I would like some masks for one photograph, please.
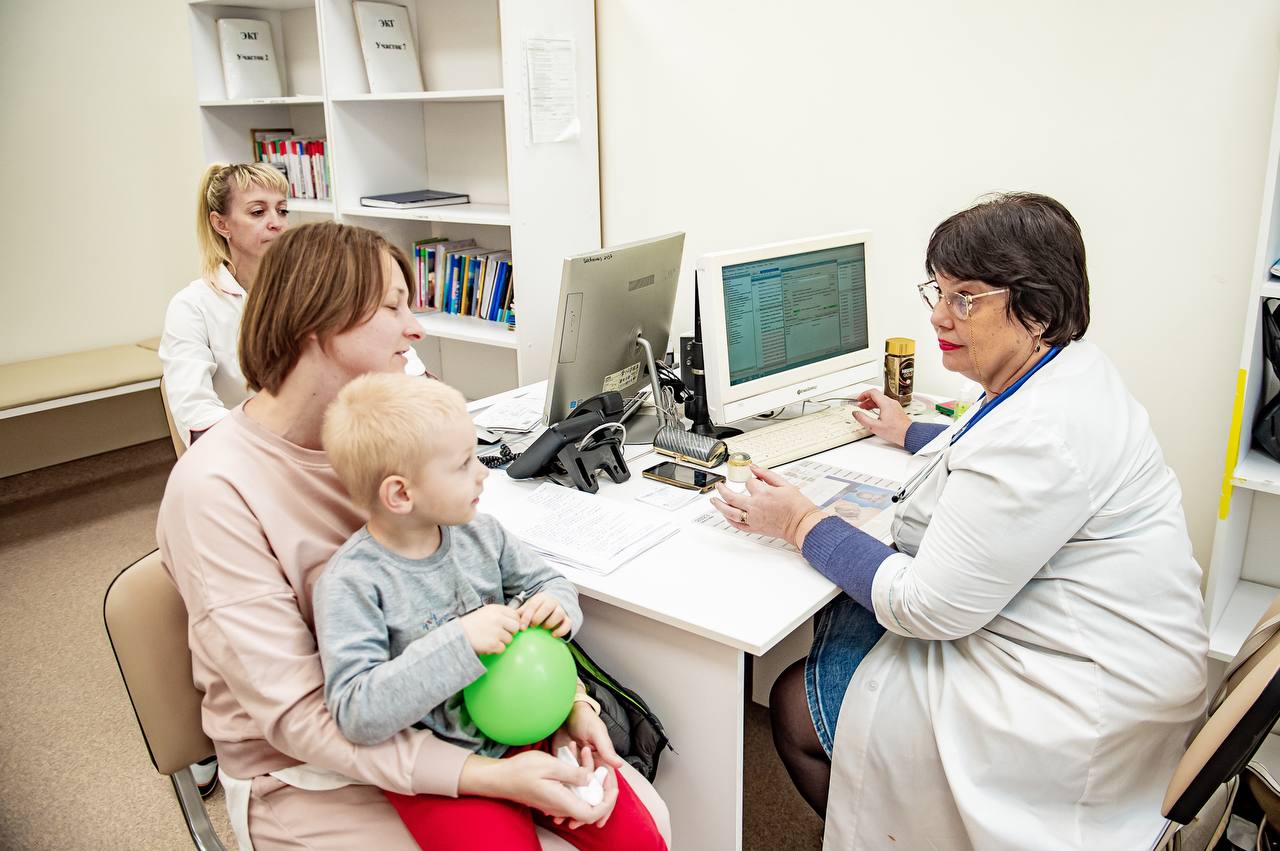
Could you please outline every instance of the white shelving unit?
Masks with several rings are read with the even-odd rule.
[[[325,136],[324,84],[321,68],[317,17],[313,0],[286,0],[274,3],[269,0],[250,7],[200,2],[189,3],[189,17],[199,110],[206,161],[240,162],[252,159],[251,130],[291,127],[299,134]],[[280,61],[284,97],[227,100],[222,70],[217,21],[229,17],[262,20],[270,23],[275,54]]]
[[[1251,290],[1245,321],[1244,338],[1223,478],[1223,488],[1209,569],[1206,580],[1206,610],[1210,632],[1210,657],[1230,661],[1259,617],[1280,593],[1280,462],[1251,444],[1254,420],[1264,401],[1278,391],[1262,352],[1264,343],[1261,315],[1269,299],[1280,299],[1280,282],[1269,274],[1270,265],[1280,256],[1280,193],[1277,184],[1280,174],[1280,96],[1278,92]]]
[[[501,102],[504,98],[504,91],[500,88],[448,91],[412,92],[381,94],[357,94],[334,98],[334,102],[402,101],[445,102]]]
[[[226,100],[217,100],[201,101],[199,106],[206,107],[253,106],[271,105],[288,106],[323,104],[323,98],[316,96],[286,96],[270,98],[272,97]]]
[[[299,213],[312,214],[326,218],[331,218],[334,210],[332,201],[328,200],[302,199],[295,198],[290,200],[288,205],[291,214]]]
[[[433,313],[419,317],[427,338],[418,348],[431,368],[472,398],[546,378],[563,257],[601,247],[594,5],[590,0],[406,0],[427,91],[371,95],[350,0],[254,0],[251,8],[190,0],[188,5],[205,155],[208,161],[244,161],[251,158],[250,130],[283,127],[328,139],[333,202],[290,200],[291,211],[373,228],[409,253],[413,242],[427,237],[474,238],[479,245],[513,250],[518,329],[477,319]],[[534,37],[573,40],[579,134],[564,142],[531,144],[525,48]],[[269,20],[284,72],[284,97],[229,101],[223,84],[215,21],[223,16]],[[405,210],[360,207],[360,197],[425,187],[468,193],[470,204]]]
[[[511,226],[510,205],[469,203],[437,207],[417,208],[404,210],[384,209],[349,205],[344,207],[342,211],[345,215],[369,218],[380,218],[407,221],[426,221],[499,226]]]

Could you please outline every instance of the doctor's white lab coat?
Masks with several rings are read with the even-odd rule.
[[[166,393],[176,428],[185,444],[190,444],[190,432],[208,429],[249,396],[238,360],[238,332],[247,294],[224,264],[219,268],[213,284],[202,278],[193,281],[173,296],[167,309],[159,353],[162,362]]]
[[[857,669],[838,715],[824,849],[1148,849],[1164,824],[1159,807],[1173,770],[1203,710],[1207,643],[1199,588],[1200,570],[1191,553],[1177,480],[1164,461],[1144,409],[1129,395],[1112,363],[1092,343],[1072,343],[949,449],[949,439],[963,419],[917,453],[916,470],[942,452],[944,459],[899,507],[893,530],[897,548],[875,575],[872,594],[876,617],[888,631]]]

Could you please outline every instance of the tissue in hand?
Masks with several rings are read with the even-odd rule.
[[[604,766],[598,766],[593,773],[590,783],[584,786],[570,787],[584,802],[593,807],[597,806],[603,801],[604,795],[603,783],[608,771]],[[556,756],[562,762],[571,766],[578,767],[579,763],[567,746],[561,746],[557,751]]]

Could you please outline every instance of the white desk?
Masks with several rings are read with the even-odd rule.
[[[793,552],[772,549],[722,531],[695,526],[691,521],[709,507],[710,494],[672,512],[634,501],[636,495],[654,484],[639,473],[663,457],[651,453],[632,459],[640,447],[628,447],[632,479],[619,485],[603,477],[597,496],[671,521],[680,527],[679,533],[605,577],[566,568],[563,573],[577,585],[586,619],[578,640],[605,669],[642,695],[663,722],[675,751],[663,753],[655,785],[670,808],[676,850],[736,851],[742,847],[743,739],[746,654],[764,656],[838,594],[838,589]],[[821,454],[824,462],[901,481],[910,456],[875,437]],[[479,508],[500,520],[516,511],[540,481],[513,481],[497,470],[488,480]],[[515,393],[542,392],[534,385],[471,404],[474,412]],[[806,643],[781,662],[791,662],[807,651]]]

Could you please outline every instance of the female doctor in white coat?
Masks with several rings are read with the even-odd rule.
[[[238,332],[246,295],[265,249],[288,227],[288,182],[273,166],[257,164],[211,164],[201,177],[197,199],[196,234],[201,256],[201,276],[173,296],[167,309],[159,353],[163,366],[166,393],[176,428],[187,445],[249,396],[237,357]]]
[[[1149,847],[1164,823],[1159,811],[1166,785],[1204,706],[1206,645],[1197,566],[1188,539],[1178,483],[1163,459],[1143,408],[1129,394],[1115,367],[1095,345],[1081,341],[1089,320],[1085,251],[1077,222],[1061,204],[1044,196],[1017,193],[988,200],[943,222],[931,237],[925,262],[932,279],[921,287],[947,368],[981,383],[985,395],[951,427],[911,424],[899,406],[876,390],[862,394],[859,422],[917,456],[897,503],[892,549],[823,511],[775,474],[760,468],[743,495],[721,488],[717,508],[738,528],[785,538],[846,593],[819,614],[810,655],[780,676],[770,699],[775,743],[797,789],[826,820],[825,848],[1127,849]]]
[[[170,410],[181,439],[188,445],[250,395],[238,361],[237,342],[246,296],[265,250],[288,227],[288,183],[276,168],[262,163],[212,164],[204,172],[198,189],[196,229],[201,256],[201,276],[174,295],[167,309],[159,351]],[[419,376],[426,369],[412,348],[408,350],[405,372]]]

